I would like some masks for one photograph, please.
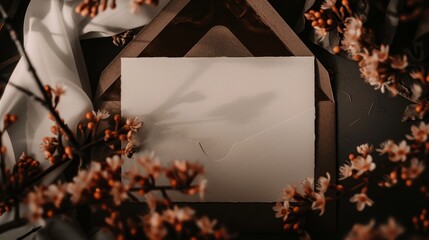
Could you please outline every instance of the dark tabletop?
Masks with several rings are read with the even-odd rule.
[[[334,56],[309,42],[306,31],[299,37],[308,45],[315,55],[333,75],[332,83],[336,101],[337,111],[337,119],[338,165],[343,164],[350,153],[356,152],[356,146],[365,143],[370,143],[377,146],[386,139],[400,140],[409,132],[410,126],[416,122],[401,123],[401,116],[408,102],[400,97],[394,98],[375,90],[361,79],[357,63],[340,56]],[[410,197],[415,193],[411,190],[396,194],[390,189],[371,188],[368,193],[375,202],[374,206],[359,214],[347,199],[340,201],[337,221],[339,232],[337,237],[343,236],[355,222],[368,222],[372,217],[384,221],[392,212],[399,221],[407,221],[415,212],[409,201]],[[82,40],[82,46],[93,87],[97,85],[100,73],[107,65],[122,49],[113,45],[110,38]],[[296,0],[292,1],[276,0],[270,0],[272,4],[291,26],[294,26],[301,12],[296,10],[302,8],[302,1]],[[3,30],[0,34],[0,62],[2,62],[16,54],[16,53]],[[25,6],[28,1],[22,0],[23,3],[14,19],[15,26],[22,26],[22,21],[25,11]],[[6,82],[12,71],[14,64],[0,70],[1,81]],[[279,236],[270,236],[267,232],[260,235],[248,236],[243,236],[243,239],[279,239]],[[280,222],[272,221],[276,224],[281,228]],[[316,235],[316,239],[324,238]]]

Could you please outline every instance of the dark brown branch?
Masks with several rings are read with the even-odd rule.
[[[28,90],[22,87],[11,82],[7,83],[12,86],[18,90],[22,92],[28,96],[28,97],[32,97],[37,101],[43,105],[47,104],[44,101],[44,100],[37,96],[35,94]]]
[[[35,227],[31,230],[25,234],[20,237],[19,237],[15,240],[23,240],[27,237],[35,233],[43,227],[39,226],[37,227]]]
[[[14,43],[19,53],[23,58],[26,62],[28,71],[29,71],[36,83],[36,84],[40,91],[46,104],[42,105],[45,106],[54,118],[57,123],[61,128],[69,139],[70,144],[75,148],[79,150],[79,145],[72,132],[65,123],[64,123],[52,104],[52,103],[48,94],[45,90],[44,86],[33,65],[29,57],[22,44],[18,38],[16,32],[11,24],[9,24],[9,19],[8,15],[4,9],[2,4],[0,4],[0,13],[2,18],[1,20],[5,27],[8,31],[11,39]]]
[[[1,149],[0,150],[0,166],[2,178],[2,184],[6,184],[7,179],[6,176],[5,156],[5,155]],[[2,140],[4,132],[4,130],[0,132],[0,148],[4,147],[3,146]]]

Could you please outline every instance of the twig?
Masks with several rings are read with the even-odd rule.
[[[0,166],[2,177],[2,184],[6,184],[6,172],[5,159],[5,155],[2,150],[1,148],[0,150]],[[4,130],[0,132],[0,148],[4,147],[3,146],[2,140],[4,132]]]
[[[368,111],[368,115],[369,117],[375,104],[375,101],[373,101]]]
[[[35,227],[31,230],[25,234],[20,237],[19,237],[15,240],[23,240],[27,237],[36,232],[42,228],[41,226],[37,226],[39,227]]]
[[[349,126],[351,127],[352,126],[359,122],[361,119],[362,118],[359,118],[357,119],[351,123],[350,124]]]
[[[338,90],[341,92],[345,94],[345,96],[346,94],[350,102],[352,102],[352,96],[348,93],[342,90]]]
[[[29,71],[36,83],[36,84],[40,91],[46,103],[44,106],[47,108],[54,118],[57,123],[65,133],[69,139],[70,144],[77,149],[79,149],[79,145],[72,132],[68,127],[62,120],[58,113],[53,106],[51,102],[50,98],[48,94],[45,90],[43,84],[34,67],[29,57],[22,44],[18,38],[16,32],[11,24],[8,23],[9,19],[8,15],[4,9],[2,4],[0,4],[0,13],[2,18],[1,20],[5,27],[8,31],[11,39],[14,43],[19,53],[23,58],[27,64],[28,71]]]
[[[22,87],[11,82],[7,83],[9,84],[18,90],[22,92],[28,96],[28,97],[32,97],[37,101],[43,105],[47,104],[44,101],[44,100],[37,96],[35,94],[28,90]]]

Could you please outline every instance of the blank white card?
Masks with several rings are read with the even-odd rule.
[[[205,166],[208,180],[206,202],[273,202],[278,200],[282,188],[289,183],[297,184],[305,177],[314,176],[315,134],[314,57],[264,57],[262,58],[122,58],[121,108],[124,116],[139,116],[145,124],[139,136],[145,150],[154,151],[161,161],[170,162],[176,159],[185,159],[193,162],[198,161]],[[125,170],[132,166],[132,160],[127,160],[125,166]]]

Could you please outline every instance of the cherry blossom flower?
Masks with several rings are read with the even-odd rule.
[[[133,132],[137,132],[137,130],[141,128],[143,126],[143,122],[141,121],[136,117],[134,118],[130,118],[126,120],[126,124],[125,126]]]
[[[187,161],[183,160],[175,160],[173,164],[175,168],[182,172],[187,172],[188,170],[188,165]]]
[[[357,203],[357,210],[359,211],[363,211],[366,205],[369,206],[371,206],[375,203],[364,193],[358,193],[356,194],[350,198],[350,202],[355,203],[353,202]]]
[[[401,56],[396,56],[392,58],[391,66],[393,69],[404,70],[408,65],[408,59],[406,55]]]
[[[295,186],[287,185],[282,191],[282,199],[286,201],[290,201],[294,196],[296,192],[296,188]]]
[[[155,153],[153,152],[149,153],[151,154],[146,154],[142,157],[140,157],[137,159],[139,164],[144,168],[147,174],[152,176],[156,178],[159,176],[162,170],[162,168],[161,163],[159,159],[155,157]]]
[[[54,204],[56,208],[60,208],[61,205],[63,200],[66,196],[67,192],[67,184],[63,184],[59,183],[61,184],[55,184],[49,185],[49,186],[45,192],[45,194]]]
[[[373,152],[374,148],[373,146],[368,144],[368,143],[364,144],[363,144],[357,147],[357,152],[364,156],[364,157],[369,154]]]
[[[413,84],[411,90],[412,94],[412,98],[413,100],[417,100],[421,97],[423,93],[423,89],[421,85],[417,84]]]
[[[354,56],[360,53],[361,51],[361,45],[359,41],[362,34],[362,22],[360,19],[352,17],[348,17],[345,21],[344,36],[342,42],[341,40],[342,48],[346,51],[351,55]]]
[[[122,165],[124,162],[124,161],[120,156],[116,155],[110,158],[109,156],[106,160],[107,163],[111,170],[114,171],[118,170]]]
[[[383,236],[383,239],[390,240],[394,240],[404,233],[405,229],[400,225],[396,222],[394,218],[390,217],[387,223],[379,226],[379,231],[382,238]]]
[[[217,222],[217,220],[211,220],[207,217],[205,216],[197,221],[197,225],[200,229],[203,234],[210,234],[214,232],[214,227],[216,226]]]
[[[415,179],[421,175],[425,168],[425,166],[424,161],[419,161],[417,158],[413,158],[410,163],[410,167],[409,168],[403,167],[402,169],[402,173],[405,174],[406,178],[409,179]]]
[[[143,218],[144,226],[144,231],[149,240],[157,240],[164,239],[168,232],[166,228],[163,224],[163,218],[159,213],[155,212],[154,213],[147,215]]]
[[[345,240],[364,240],[373,239],[374,231],[375,220],[371,220],[368,224],[364,225],[365,224],[355,224],[352,229],[345,238]]]
[[[391,153],[395,145],[395,144],[393,140],[386,140],[388,141],[383,142],[380,147],[382,148],[378,149],[377,148],[377,152],[381,153],[380,154],[380,155],[387,154],[385,153],[389,154]]]
[[[343,180],[349,178],[353,173],[353,169],[351,165],[346,163],[346,164],[341,165],[339,169],[340,173],[340,176],[339,180]]]
[[[99,110],[96,112],[94,111],[92,112],[96,121],[99,121],[104,120],[110,117],[110,115],[107,111],[103,110]]]
[[[327,190],[330,184],[330,181],[331,177],[329,173],[328,172],[326,173],[327,177],[319,177],[317,187],[318,192],[322,194],[324,194]]]
[[[325,28],[320,27],[316,26],[314,27],[315,31],[316,39],[320,42],[324,41],[324,39],[328,36],[328,32],[325,29]]]
[[[383,43],[380,47],[380,50],[373,49],[373,55],[376,55],[379,61],[380,62],[384,62],[389,59],[389,46],[383,45]]]
[[[393,145],[391,151],[389,155],[389,159],[393,162],[404,161],[407,159],[407,154],[409,154],[410,150],[410,146],[408,146],[406,141],[404,140],[398,145]]]
[[[312,196],[315,200],[313,201],[312,206],[311,205],[312,210],[318,210],[320,211],[319,215],[322,216],[324,214],[326,201],[325,197],[323,193],[318,193],[314,192],[313,191]]]
[[[412,135],[406,135],[407,139],[412,140],[414,140],[418,142],[426,142],[428,138],[429,132],[429,124],[427,125],[423,122],[421,122],[419,126],[417,126],[413,125],[411,128]]]
[[[58,97],[65,94],[67,87],[61,82],[57,82],[55,86],[56,87],[52,89],[53,94]]]
[[[195,213],[196,212],[192,209],[187,207],[181,208],[177,207],[179,206],[174,206],[174,208],[172,209],[167,209],[167,210],[163,212],[163,216],[167,222],[171,223],[169,224],[174,224],[178,222],[180,223],[183,222],[192,220],[193,217]]]
[[[366,172],[373,171],[376,167],[375,163],[373,163],[373,159],[371,155],[367,155],[366,157],[359,156],[354,159],[351,163],[352,163],[352,169],[356,170],[357,172],[357,176],[360,176]]]
[[[419,70],[414,70],[410,72],[410,76],[414,79],[419,80],[423,82],[425,79],[423,71]]]
[[[82,170],[78,172],[77,176],[74,177],[72,182],[67,185],[67,191],[71,196],[71,201],[75,204],[76,204],[80,201],[82,192],[86,189],[90,187],[90,183],[92,182],[94,174],[95,174],[101,170],[101,164],[99,163],[93,163],[91,169],[89,170]]]
[[[314,185],[314,179],[310,177],[308,177],[304,179],[302,183],[303,188],[304,192],[305,195],[309,196],[313,193]]]
[[[127,195],[128,190],[121,182],[117,181],[115,181],[111,187],[111,189],[110,193],[113,197],[114,204],[117,206],[119,206],[124,200],[128,199],[128,193]]]
[[[335,6],[336,2],[336,0],[324,0],[326,1],[322,4],[321,9],[325,10],[330,9],[331,9]]]
[[[272,209],[276,212],[275,217],[278,218],[282,218],[284,222],[288,218],[290,211],[289,212],[290,205],[288,201],[286,201],[282,203],[281,202],[277,202],[276,204]]]
[[[30,192],[27,196],[27,204],[29,211],[29,218],[31,222],[37,222],[41,224],[42,225],[46,224],[45,223],[42,218],[42,216],[44,212],[44,210],[42,206],[45,202],[43,194],[43,190],[42,187],[35,187],[34,191]]]

